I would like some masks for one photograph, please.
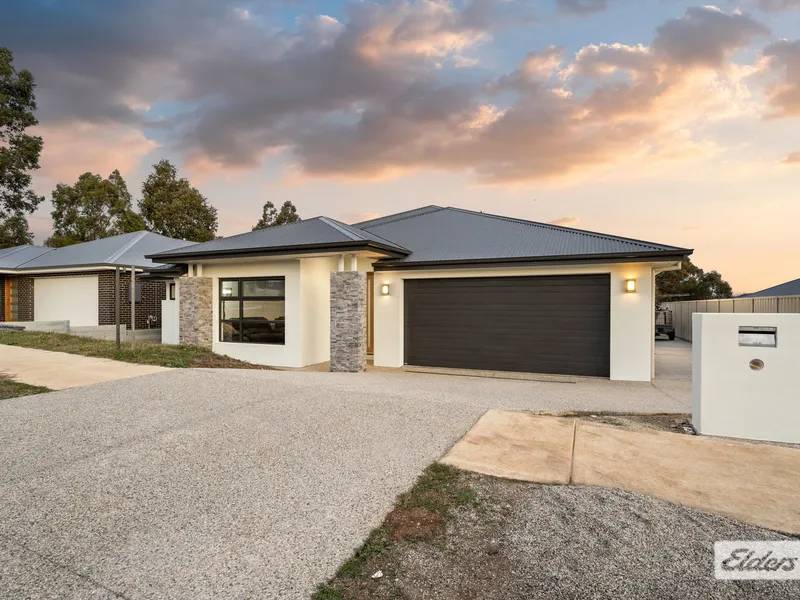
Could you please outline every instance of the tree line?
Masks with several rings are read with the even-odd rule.
[[[216,239],[218,226],[217,209],[185,178],[179,177],[177,169],[169,160],[161,160],[153,166],[153,170],[141,186],[141,198],[135,203],[122,174],[116,169],[106,178],[90,172],[82,173],[74,184],[59,183],[51,193],[53,232],[44,243],[51,247],[59,247],[142,230],[147,230],[170,237],[198,242]],[[0,47],[0,248],[34,243],[27,219],[45,199],[33,192],[31,173],[39,168],[39,160],[44,142],[40,136],[31,135],[28,130],[37,125],[34,77],[26,70],[17,71],[13,65],[13,54],[8,48]],[[299,221],[300,217],[295,206],[287,200],[279,210],[271,202],[267,202],[253,230]]]

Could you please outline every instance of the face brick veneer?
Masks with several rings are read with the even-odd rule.
[[[92,272],[79,272],[49,273],[19,276],[19,321],[33,321],[35,313],[34,300],[35,279],[45,277],[68,277],[98,275],[98,325],[115,325],[115,274],[113,269]],[[150,324],[151,328],[161,328],[161,300],[165,299],[166,289],[166,282],[148,280],[140,281],[137,277],[137,283],[142,283],[142,292],[141,301],[136,304],[136,329],[147,329],[148,316],[153,316],[157,319]],[[122,273],[120,277],[120,324],[130,327],[130,301],[128,293],[128,287],[130,283],[130,273]]]

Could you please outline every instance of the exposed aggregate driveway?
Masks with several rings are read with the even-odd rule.
[[[0,402],[0,598],[307,598],[316,583],[326,580],[390,509],[397,493],[407,489],[425,466],[440,457],[490,407],[684,412],[686,407],[648,384],[617,384],[606,381],[566,384],[397,373],[344,374],[216,370],[175,370],[170,372]]]

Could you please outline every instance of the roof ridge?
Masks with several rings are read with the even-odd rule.
[[[37,246],[30,244],[24,244],[13,247],[9,248],[5,248],[2,250],[11,250],[7,253],[2,255],[4,257],[11,256],[27,248],[36,248]]]
[[[353,241],[366,241],[366,239],[363,235],[352,232],[347,229],[347,225],[325,216],[320,216],[319,219],[320,220],[349,238]]]
[[[50,249],[12,268],[21,270],[25,265],[38,259],[59,249],[60,248],[50,248]],[[31,247],[37,247],[39,246],[31,245]],[[46,248],[46,246],[42,246],[41,248]]]
[[[450,210],[467,213],[494,219],[534,226],[542,227],[548,229],[559,231],[566,231],[580,234],[599,239],[612,239],[636,244],[642,246],[652,248],[658,246],[664,248],[678,250],[688,250],[685,248],[664,244],[659,244],[638,239],[596,232],[587,230],[568,227],[528,220],[459,208],[457,207],[446,207],[446,210]]]
[[[118,259],[126,252],[134,246],[149,233],[147,230],[142,230],[135,238],[116,252],[111,254],[106,260],[107,263],[112,263]]]
[[[221,239],[229,240],[253,234],[262,231],[272,230],[288,226],[321,219],[320,215],[306,219],[301,219],[298,221],[289,222],[260,229],[254,229],[237,234],[225,236],[204,242],[198,242],[194,243],[190,242],[187,245],[168,251],[171,252],[194,245],[198,246],[217,241]]]
[[[447,208],[436,205],[428,205],[423,207],[422,207],[384,216],[354,224],[351,226],[361,229],[368,229],[376,225],[369,225],[377,221],[382,221],[381,225],[392,223],[429,214],[443,210]],[[416,213],[414,214],[407,214],[409,213]]]
[[[362,232],[362,230],[352,225],[349,225],[328,217],[320,217],[320,219],[349,236],[350,230],[356,230],[351,233],[358,235],[358,238],[350,237],[355,241],[374,241],[373,237],[381,240],[391,246],[411,252],[409,249],[386,238],[370,232]],[[369,233],[370,238],[362,233]]]

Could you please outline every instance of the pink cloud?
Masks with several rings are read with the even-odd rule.
[[[574,227],[579,223],[580,219],[578,216],[566,216],[550,221],[549,220],[549,224],[560,226],[569,227]]]
[[[40,161],[41,168],[37,173],[37,178],[43,178],[55,182],[74,182],[80,174],[88,171],[105,176],[117,169],[124,173],[134,169],[145,155],[158,147],[157,143],[146,138],[140,130],[130,127],[111,124],[101,125],[82,123],[71,123],[59,125],[44,125],[37,128],[36,134],[43,138],[44,145]]]
[[[800,164],[800,151],[790,153],[783,159],[782,164]]]

